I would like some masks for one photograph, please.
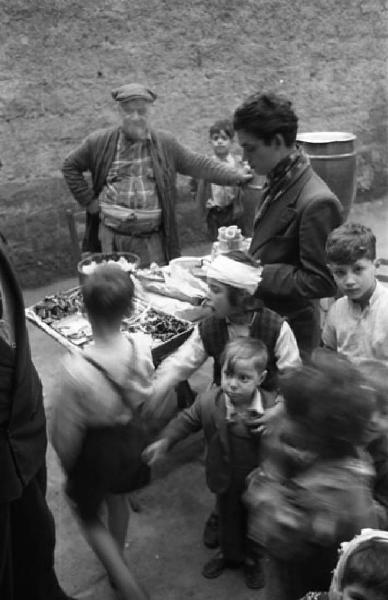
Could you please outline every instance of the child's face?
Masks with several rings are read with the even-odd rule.
[[[375,282],[376,266],[375,261],[366,258],[362,258],[349,265],[335,264],[328,264],[335,281],[340,291],[346,295],[350,299],[359,302],[370,297],[375,287]]]
[[[232,366],[228,365],[228,361],[225,362],[222,369],[221,384],[221,388],[229,397],[232,402],[235,406],[243,405],[249,403],[252,399],[256,391],[265,377],[266,371],[258,372],[257,368],[254,363],[254,358],[250,359],[244,359],[236,360]]]
[[[213,134],[210,138],[210,143],[216,156],[223,157],[227,156],[230,152],[232,144],[232,141],[228,135],[225,131],[221,130],[220,132]]]
[[[352,584],[345,587],[342,593],[342,600],[381,600],[381,594],[376,593],[372,590],[361,585],[356,584]]]
[[[366,442],[367,444],[371,442],[378,437],[382,435],[388,435],[388,403],[381,402],[376,405],[373,411],[367,427],[365,432]]]
[[[239,304],[235,306],[230,303],[229,296],[229,287],[226,285],[221,283],[214,279],[209,278],[207,281],[209,290],[208,293],[208,301],[207,306],[213,310],[216,317],[221,318],[230,317],[236,314],[240,314],[242,312],[243,298],[245,298],[245,294],[241,292],[241,307]]]

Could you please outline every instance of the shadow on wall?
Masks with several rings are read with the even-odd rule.
[[[1,231],[7,240],[10,254],[23,288],[32,288],[47,284],[65,277],[76,275],[76,267],[71,250],[71,239],[65,213],[66,208],[79,210],[78,206],[72,199],[63,180],[58,178],[36,181],[30,185],[8,184],[0,188],[0,203]],[[177,206],[178,229],[182,247],[195,245],[207,240],[206,227],[198,218],[198,212],[188,190],[185,185],[180,185],[178,189],[179,199]]]

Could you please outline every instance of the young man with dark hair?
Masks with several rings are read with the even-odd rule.
[[[296,142],[298,119],[289,101],[274,94],[257,93],[250,96],[234,113],[234,127],[243,151],[243,157],[257,174],[266,176],[266,181],[261,199],[256,212],[250,253],[263,264],[262,280],[256,294],[271,309],[286,317],[294,332],[303,357],[307,357],[320,342],[320,319],[318,299],[335,295],[336,286],[326,264],[325,245],[329,232],[342,223],[342,208],[340,202],[313,170],[306,155],[301,151]]]

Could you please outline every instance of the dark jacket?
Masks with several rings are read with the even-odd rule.
[[[335,283],[326,265],[325,246],[328,234],[342,223],[342,207],[339,201],[309,164],[288,186],[280,197],[273,202],[255,225],[250,250],[254,257],[260,260],[264,266],[258,294],[267,307],[287,317],[299,343],[302,337],[306,337],[306,346],[319,344],[319,313],[314,299],[333,296],[336,291]],[[302,333],[298,331],[298,316],[304,321]]]
[[[274,390],[277,386],[277,372],[275,351],[276,345],[280,332],[283,320],[278,314],[264,307],[256,311],[249,329],[251,337],[261,339],[266,345],[268,352],[268,356],[267,375],[262,385],[265,390]],[[199,323],[199,330],[206,353],[214,359],[214,382],[219,386],[221,382],[221,357],[229,338],[226,320],[210,316]]]
[[[0,423],[0,502],[8,502],[21,496],[23,489],[36,474],[44,462],[47,443],[46,432],[46,421],[43,405],[42,388],[40,380],[32,362],[25,319],[23,296],[11,264],[6,255],[3,245],[0,241],[0,276],[4,286],[9,290],[9,297],[13,306],[13,326],[16,348],[12,348],[2,339],[0,343],[0,403],[3,409],[7,407],[8,417]]]
[[[226,407],[223,392],[216,388],[199,395],[192,406],[183,411],[166,426],[159,438],[167,439],[171,447],[191,434],[203,429],[204,435],[207,445],[206,470],[207,483],[210,490],[215,493],[220,494],[227,490],[231,479],[230,456],[226,416]],[[262,405],[266,409],[274,405],[276,394],[261,390]]]
[[[235,185],[240,181],[237,172],[215,160],[193,152],[184,147],[170,133],[151,131],[151,155],[154,167],[156,163],[160,168],[154,168],[156,187],[162,210],[162,230],[167,261],[180,255],[175,203],[177,198],[176,179],[177,173],[198,178],[204,178],[221,185]],[[67,184],[72,194],[79,204],[85,207],[98,197],[104,186],[111,166],[115,156],[120,127],[96,131],[87,137],[81,144],[66,157],[63,167],[63,173]],[[91,188],[82,173],[90,171],[92,178]]]
[[[376,509],[378,514],[379,528],[384,530],[388,529],[388,435],[381,435],[369,444],[366,448],[372,459],[376,474],[373,487],[373,496],[376,503]]]

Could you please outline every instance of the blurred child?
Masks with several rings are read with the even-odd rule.
[[[355,362],[370,358],[388,361],[388,288],[376,279],[376,238],[370,229],[358,223],[347,223],[330,232],[326,246],[327,262],[339,290],[344,296],[336,301],[330,308],[323,331],[322,338],[325,347],[343,354]]]
[[[388,596],[388,533],[384,531],[365,529],[349,542],[341,544],[342,548],[341,554],[335,569],[329,593],[310,592],[301,600],[386,600]]]
[[[268,355],[267,375],[261,386],[267,390],[277,390],[277,374],[299,366],[301,362],[298,347],[293,333],[288,323],[276,313],[264,307],[261,301],[257,300],[253,296],[260,282],[260,264],[245,253],[238,251],[218,256],[210,265],[207,272],[207,281],[209,289],[207,306],[214,313],[195,326],[193,333],[183,345],[159,365],[155,373],[153,402],[155,406],[155,415],[158,410],[163,410],[172,415],[176,406],[166,404],[167,393],[181,381],[188,379],[210,356],[214,359],[213,383],[220,386],[221,374],[220,357],[228,341],[240,336],[245,336],[260,339],[266,344]],[[207,547],[214,548],[218,546],[218,524],[216,510],[207,519],[204,532],[204,542]]]
[[[312,589],[327,591],[330,584],[330,574],[336,563],[339,542],[351,539],[362,527],[377,526],[377,517],[372,495],[373,468],[369,457],[360,450],[373,408],[373,397],[355,368],[344,358],[321,350],[313,356],[312,363],[282,378],[281,387],[284,397],[284,415],[280,418],[274,432],[270,433],[267,445],[268,456],[261,470],[257,469],[251,474],[245,498],[249,508],[249,536],[264,547],[269,556],[268,597],[278,600],[295,600]]]
[[[127,493],[149,482],[149,469],[141,460],[141,454],[148,440],[141,414],[153,390],[151,382],[153,367],[150,349],[144,337],[138,334],[127,337],[120,330],[121,321],[132,309],[134,287],[130,276],[117,265],[100,265],[88,277],[82,288],[85,307],[93,330],[94,344],[83,352],[68,354],[63,363],[63,383],[55,403],[51,438],[67,476],[66,493],[73,503],[88,542],[106,568],[112,584],[121,594],[122,598],[137,600],[148,598],[129,571],[124,559],[124,548],[129,516]],[[108,513],[108,526],[103,525],[100,512],[105,502]]]
[[[219,576],[225,568],[244,565],[245,580],[248,587],[260,589],[264,584],[259,551],[255,543],[248,543],[246,536],[246,511],[240,498],[245,487],[245,480],[250,471],[258,465],[260,453],[260,437],[250,434],[250,419],[264,412],[274,401],[272,396],[260,387],[265,378],[268,355],[265,345],[259,340],[246,337],[239,337],[227,343],[222,358],[221,389],[214,388],[198,397],[192,406],[181,413],[164,429],[159,440],[149,446],[144,453],[150,465],[154,462],[179,441],[185,439],[189,434],[203,429],[207,445],[206,474],[208,486],[217,496],[219,518],[220,552],[204,566],[202,573],[206,578],[214,578]]]
[[[241,189],[237,187],[223,186],[213,184],[204,180],[200,180],[197,185],[196,196],[198,202],[202,213],[206,213],[206,218],[209,236],[212,241],[216,241],[218,234],[218,228],[222,226],[237,225],[243,212],[241,193]],[[234,135],[233,125],[230,120],[224,119],[215,122],[209,129],[210,143],[215,158],[232,166],[236,167],[241,164],[241,160],[233,155],[231,151]]]
[[[372,458],[375,471],[375,476],[373,488],[373,494],[378,521],[378,527],[381,529],[388,529],[388,366],[384,361],[367,360],[359,364],[360,372],[364,377],[366,385],[370,388],[374,395],[374,403],[371,418],[366,430],[364,441],[366,450]]]

